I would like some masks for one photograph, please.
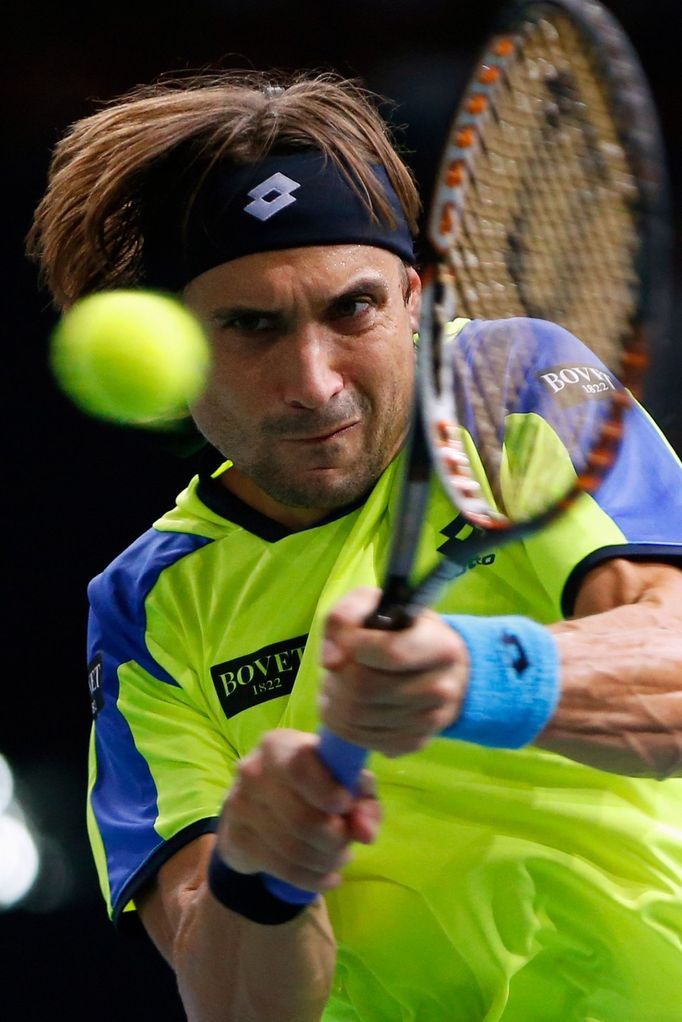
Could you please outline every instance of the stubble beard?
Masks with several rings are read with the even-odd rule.
[[[370,452],[365,449],[349,468],[344,471],[329,469],[314,470],[306,474],[306,478],[293,478],[279,462],[266,457],[240,470],[245,474],[273,499],[290,508],[317,508],[331,511],[352,503],[367,494],[392,459],[394,451],[392,447],[382,444]]]
[[[375,419],[365,401],[355,401],[353,407],[335,411],[333,418],[309,420],[301,432],[323,435],[325,429],[358,416],[366,423],[378,420],[384,425],[381,429],[365,427],[365,441],[351,464],[337,470],[332,463],[328,468],[312,469],[295,476],[291,465],[275,455],[278,445],[273,442],[278,436],[291,434],[291,421],[272,420],[263,425],[258,439],[249,449],[237,440],[229,428],[225,428],[219,444],[211,440],[243,475],[247,477],[272,499],[290,508],[317,508],[331,511],[352,503],[367,494],[402,446],[407,430],[407,415],[404,404],[396,395]]]

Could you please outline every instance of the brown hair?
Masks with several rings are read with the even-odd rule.
[[[347,173],[374,218],[395,227],[395,218],[370,165],[383,164],[412,231],[417,232],[419,200],[414,181],[396,151],[386,125],[375,106],[375,97],[357,84],[330,74],[282,76],[256,72],[226,72],[218,74],[166,79],[134,89],[97,112],[75,123],[55,148],[50,167],[48,188],[36,211],[26,251],[39,265],[42,277],[58,306],[67,306],[85,293],[108,288],[132,286],[138,281],[144,240],[143,224],[145,203],[154,195],[177,154],[183,153],[182,166],[197,165],[192,179],[194,192],[204,173],[218,160],[227,159],[239,164],[258,161],[279,148],[320,149]],[[192,190],[183,195],[186,206],[192,199]]]

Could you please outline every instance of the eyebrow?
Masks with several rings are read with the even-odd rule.
[[[378,274],[359,278],[335,294],[325,300],[325,307],[329,308],[338,302],[349,296],[357,294],[382,292],[387,295],[389,286],[383,275]],[[281,307],[270,308],[244,303],[235,303],[234,305],[217,307],[210,312],[211,319],[227,319],[237,316],[252,315],[275,316],[282,314]]]

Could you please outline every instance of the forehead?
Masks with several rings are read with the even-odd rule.
[[[236,298],[246,301],[266,298],[270,295],[302,289],[317,294],[336,294],[360,279],[373,278],[387,286],[399,285],[401,278],[401,262],[398,256],[384,249],[365,245],[332,245],[328,246],[312,246],[253,254],[216,266],[192,280],[185,289],[185,297],[189,299]]]

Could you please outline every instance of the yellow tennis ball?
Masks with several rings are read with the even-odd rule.
[[[210,365],[208,341],[198,321],[176,298],[148,291],[113,290],[93,294],[79,300],[62,317],[51,337],[50,363],[59,385],[80,409],[91,415],[122,424],[161,427],[186,414],[188,405],[199,396],[205,385]]]

